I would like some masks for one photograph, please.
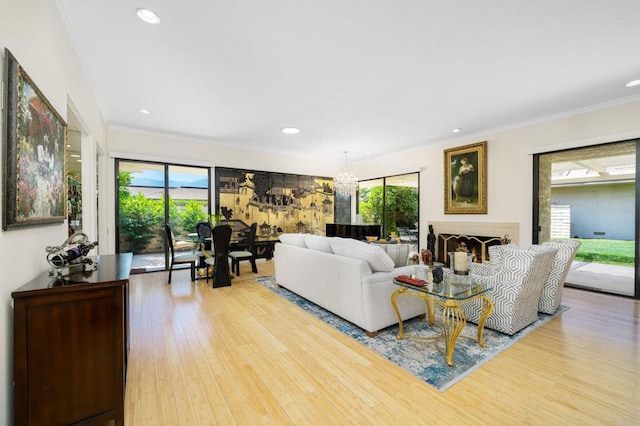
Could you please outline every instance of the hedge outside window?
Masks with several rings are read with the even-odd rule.
[[[408,174],[385,177],[375,179],[360,181],[360,188],[358,194],[358,213],[362,223],[382,224],[382,236],[387,239],[393,232],[404,242],[417,243],[418,233],[417,235],[419,212],[419,173]]]

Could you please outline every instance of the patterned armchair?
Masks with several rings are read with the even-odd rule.
[[[532,246],[532,249],[544,249],[550,247],[557,249],[557,253],[546,283],[543,288],[538,308],[539,312],[550,314],[555,313],[562,300],[562,289],[574,258],[581,244],[581,241],[571,240],[555,240],[557,241],[545,242],[538,246]]]
[[[539,300],[557,252],[557,248],[547,247],[534,250],[528,249],[521,249],[513,245],[490,246],[489,253],[491,261],[487,264],[480,264],[472,266],[471,271],[473,278],[492,288],[486,295],[494,302],[494,310],[484,326],[510,335],[519,331],[537,320]],[[475,300],[462,306],[468,321],[477,323],[481,309],[479,301]]]

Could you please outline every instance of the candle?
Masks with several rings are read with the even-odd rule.
[[[455,252],[454,261],[454,267],[456,272],[461,272],[465,273],[468,271],[467,254],[466,252]]]

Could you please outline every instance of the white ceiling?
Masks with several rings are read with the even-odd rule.
[[[629,0],[261,0],[56,0],[109,126],[126,127],[201,138],[212,142],[342,160],[344,150],[353,161],[364,157],[475,134],[599,104],[640,99],[640,86],[627,88],[624,83],[640,78],[640,0]],[[161,17],[160,25],[144,24],[135,16],[137,7],[148,7]],[[302,129],[298,135],[283,135],[279,128],[293,125]],[[463,132],[453,135],[452,128],[463,127]],[[139,114],[140,107],[151,111],[150,115]]]

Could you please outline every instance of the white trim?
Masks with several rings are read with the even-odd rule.
[[[608,143],[622,142],[627,140],[640,138],[640,130],[636,130],[636,131],[621,133],[579,140],[575,140],[549,145],[533,147],[530,153],[531,155],[536,154],[540,154],[577,148],[581,148]]]
[[[97,189],[98,185],[97,176],[97,161],[96,144],[94,139],[91,135],[81,134],[81,152],[82,162],[81,166],[82,192],[82,231],[92,240],[98,239],[98,212],[97,201],[98,193]]]
[[[525,121],[515,125],[516,128],[528,126],[574,116],[591,112],[598,111],[640,101],[640,95],[633,95],[604,102],[588,106],[565,111],[558,113],[533,119]]]
[[[174,157],[153,156],[146,154],[125,153],[119,152],[110,152],[108,156],[115,159],[144,161],[170,164],[174,165],[189,166],[211,167],[210,168],[216,167],[216,163],[204,161],[187,160],[181,160],[181,162],[176,162],[176,158]]]
[[[640,102],[640,95],[634,95],[585,107],[579,108],[541,117],[484,130],[473,133],[461,135],[459,134],[452,138],[448,138],[441,141],[426,142],[424,145],[449,145],[455,142],[463,142],[472,139],[481,139],[486,140],[492,135],[536,125],[591,112],[603,110],[635,102]],[[572,141],[557,145],[557,146],[568,145],[566,148],[572,148],[582,146],[579,144],[596,144],[636,138],[640,136],[640,131],[620,134],[597,138],[589,139],[582,141]],[[564,149],[563,147],[555,148],[556,145],[551,145],[547,147],[536,147],[531,149],[547,151]],[[401,152],[412,150],[410,148]],[[535,150],[530,153],[537,153]]]
[[[74,121],[78,124],[80,128],[76,129],[72,129],[78,131],[85,135],[89,134],[89,127],[86,123],[81,114],[79,110],[76,106],[71,97],[67,93],[67,109],[66,113],[67,117],[67,125],[69,125],[69,116],[68,112],[71,111],[74,117]]]
[[[177,139],[199,144],[212,145],[235,150],[242,150],[273,155],[275,153],[287,154],[293,157],[306,158],[315,158],[314,156],[294,155],[289,152],[285,149],[281,150],[270,150],[262,148],[258,146],[248,145],[239,145],[236,143],[219,140],[209,137],[192,135],[174,132],[166,132],[127,126],[116,124],[112,124],[108,126],[108,130],[120,131],[122,132],[143,134],[160,137],[166,140]]]
[[[113,162],[109,162],[107,156],[103,154],[98,154],[97,159],[97,177],[100,201],[98,205],[98,237],[99,244],[98,249],[99,254],[111,254],[115,253],[115,237],[110,238],[111,234],[115,235],[115,207],[114,203],[115,197],[115,190],[113,168]]]

